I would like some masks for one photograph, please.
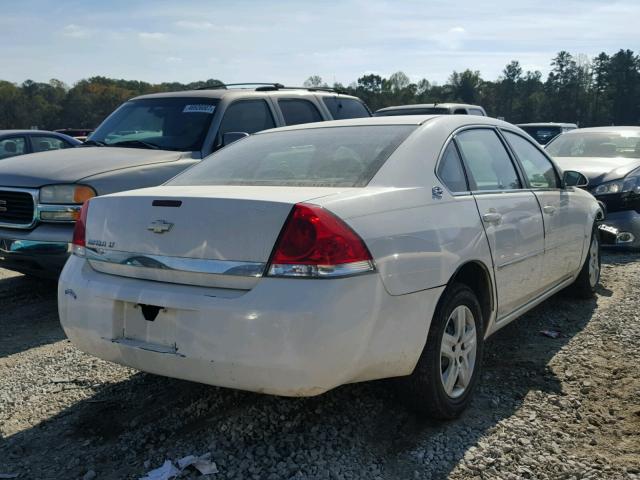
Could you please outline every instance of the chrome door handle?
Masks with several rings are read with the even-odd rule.
[[[547,214],[552,214],[556,211],[556,207],[551,205],[547,205],[543,207],[543,212]]]
[[[494,212],[489,212],[482,215],[483,222],[488,223],[497,223],[501,221],[502,216],[500,213]]]

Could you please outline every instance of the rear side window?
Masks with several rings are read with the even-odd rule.
[[[485,116],[485,114],[482,110],[475,108],[469,108],[469,114],[472,115]]]
[[[323,101],[327,107],[333,119],[339,120],[342,119],[346,119],[366,117],[370,116],[369,112],[362,102],[354,99],[335,97],[323,97]]]
[[[167,185],[230,185],[340,187],[361,187],[366,186],[386,160],[416,127],[412,125],[330,127],[268,132],[245,138],[218,151],[170,181]]]
[[[34,152],[38,152],[68,148],[72,146],[61,139],[56,137],[46,136],[32,136],[31,139],[33,150]]]
[[[251,134],[263,130],[275,127],[275,122],[267,104],[264,100],[241,100],[233,103],[228,107],[224,114],[219,131],[220,139],[224,133],[233,132],[245,132]]]
[[[26,143],[24,137],[11,137],[0,140],[0,159],[25,154],[26,152]]]
[[[559,188],[559,180],[552,164],[541,152],[528,141],[520,136],[504,130],[504,134],[520,162],[528,179],[530,185],[534,188]]]
[[[309,101],[296,99],[280,99],[278,103],[283,114],[286,125],[293,125],[316,122],[323,121],[320,113],[315,105]]]
[[[455,145],[452,141],[446,148],[437,169],[438,178],[445,184],[450,191],[455,192],[463,192],[468,190],[467,184],[460,157]]]
[[[477,129],[463,131],[455,137],[464,159],[465,165],[470,176],[469,180],[473,190],[499,190],[520,189],[521,185],[514,166],[503,144],[495,132],[490,129]]]

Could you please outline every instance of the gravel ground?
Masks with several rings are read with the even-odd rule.
[[[17,474],[23,479],[112,479],[139,478],[168,459],[210,452],[220,471],[209,478],[254,479],[351,478],[374,479],[485,479],[489,478],[576,479],[640,479],[640,257],[608,253],[603,266],[603,284],[595,301],[576,300],[560,294],[497,333],[488,343],[484,377],[472,408],[457,422],[435,423],[418,418],[404,409],[387,381],[345,386],[315,398],[288,399],[216,388],[144,374],[93,358],[76,350],[65,338],[57,319],[54,284],[41,283],[0,269],[0,474]],[[562,332],[561,338],[551,339],[538,333],[545,328]]]

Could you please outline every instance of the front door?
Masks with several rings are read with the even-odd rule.
[[[497,288],[498,319],[512,312],[538,295],[542,287],[540,279],[544,246],[544,230],[542,216],[538,202],[533,192],[525,189],[514,164],[504,144],[493,128],[476,128],[462,131],[454,137],[462,154],[469,181],[484,228],[490,245]]]
[[[579,268],[584,240],[584,232],[585,216],[575,214],[581,210],[576,208],[573,189],[562,190],[559,176],[550,160],[535,146],[528,140],[514,132],[502,131],[516,156],[522,166],[527,182],[538,201],[543,215],[545,234],[545,253],[542,272],[542,278],[545,288],[550,288],[567,278]]]

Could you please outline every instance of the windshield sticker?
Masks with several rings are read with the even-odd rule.
[[[191,105],[185,105],[184,109],[183,109],[182,113],[202,113],[213,114],[215,109],[215,105],[203,104],[195,104]]]

